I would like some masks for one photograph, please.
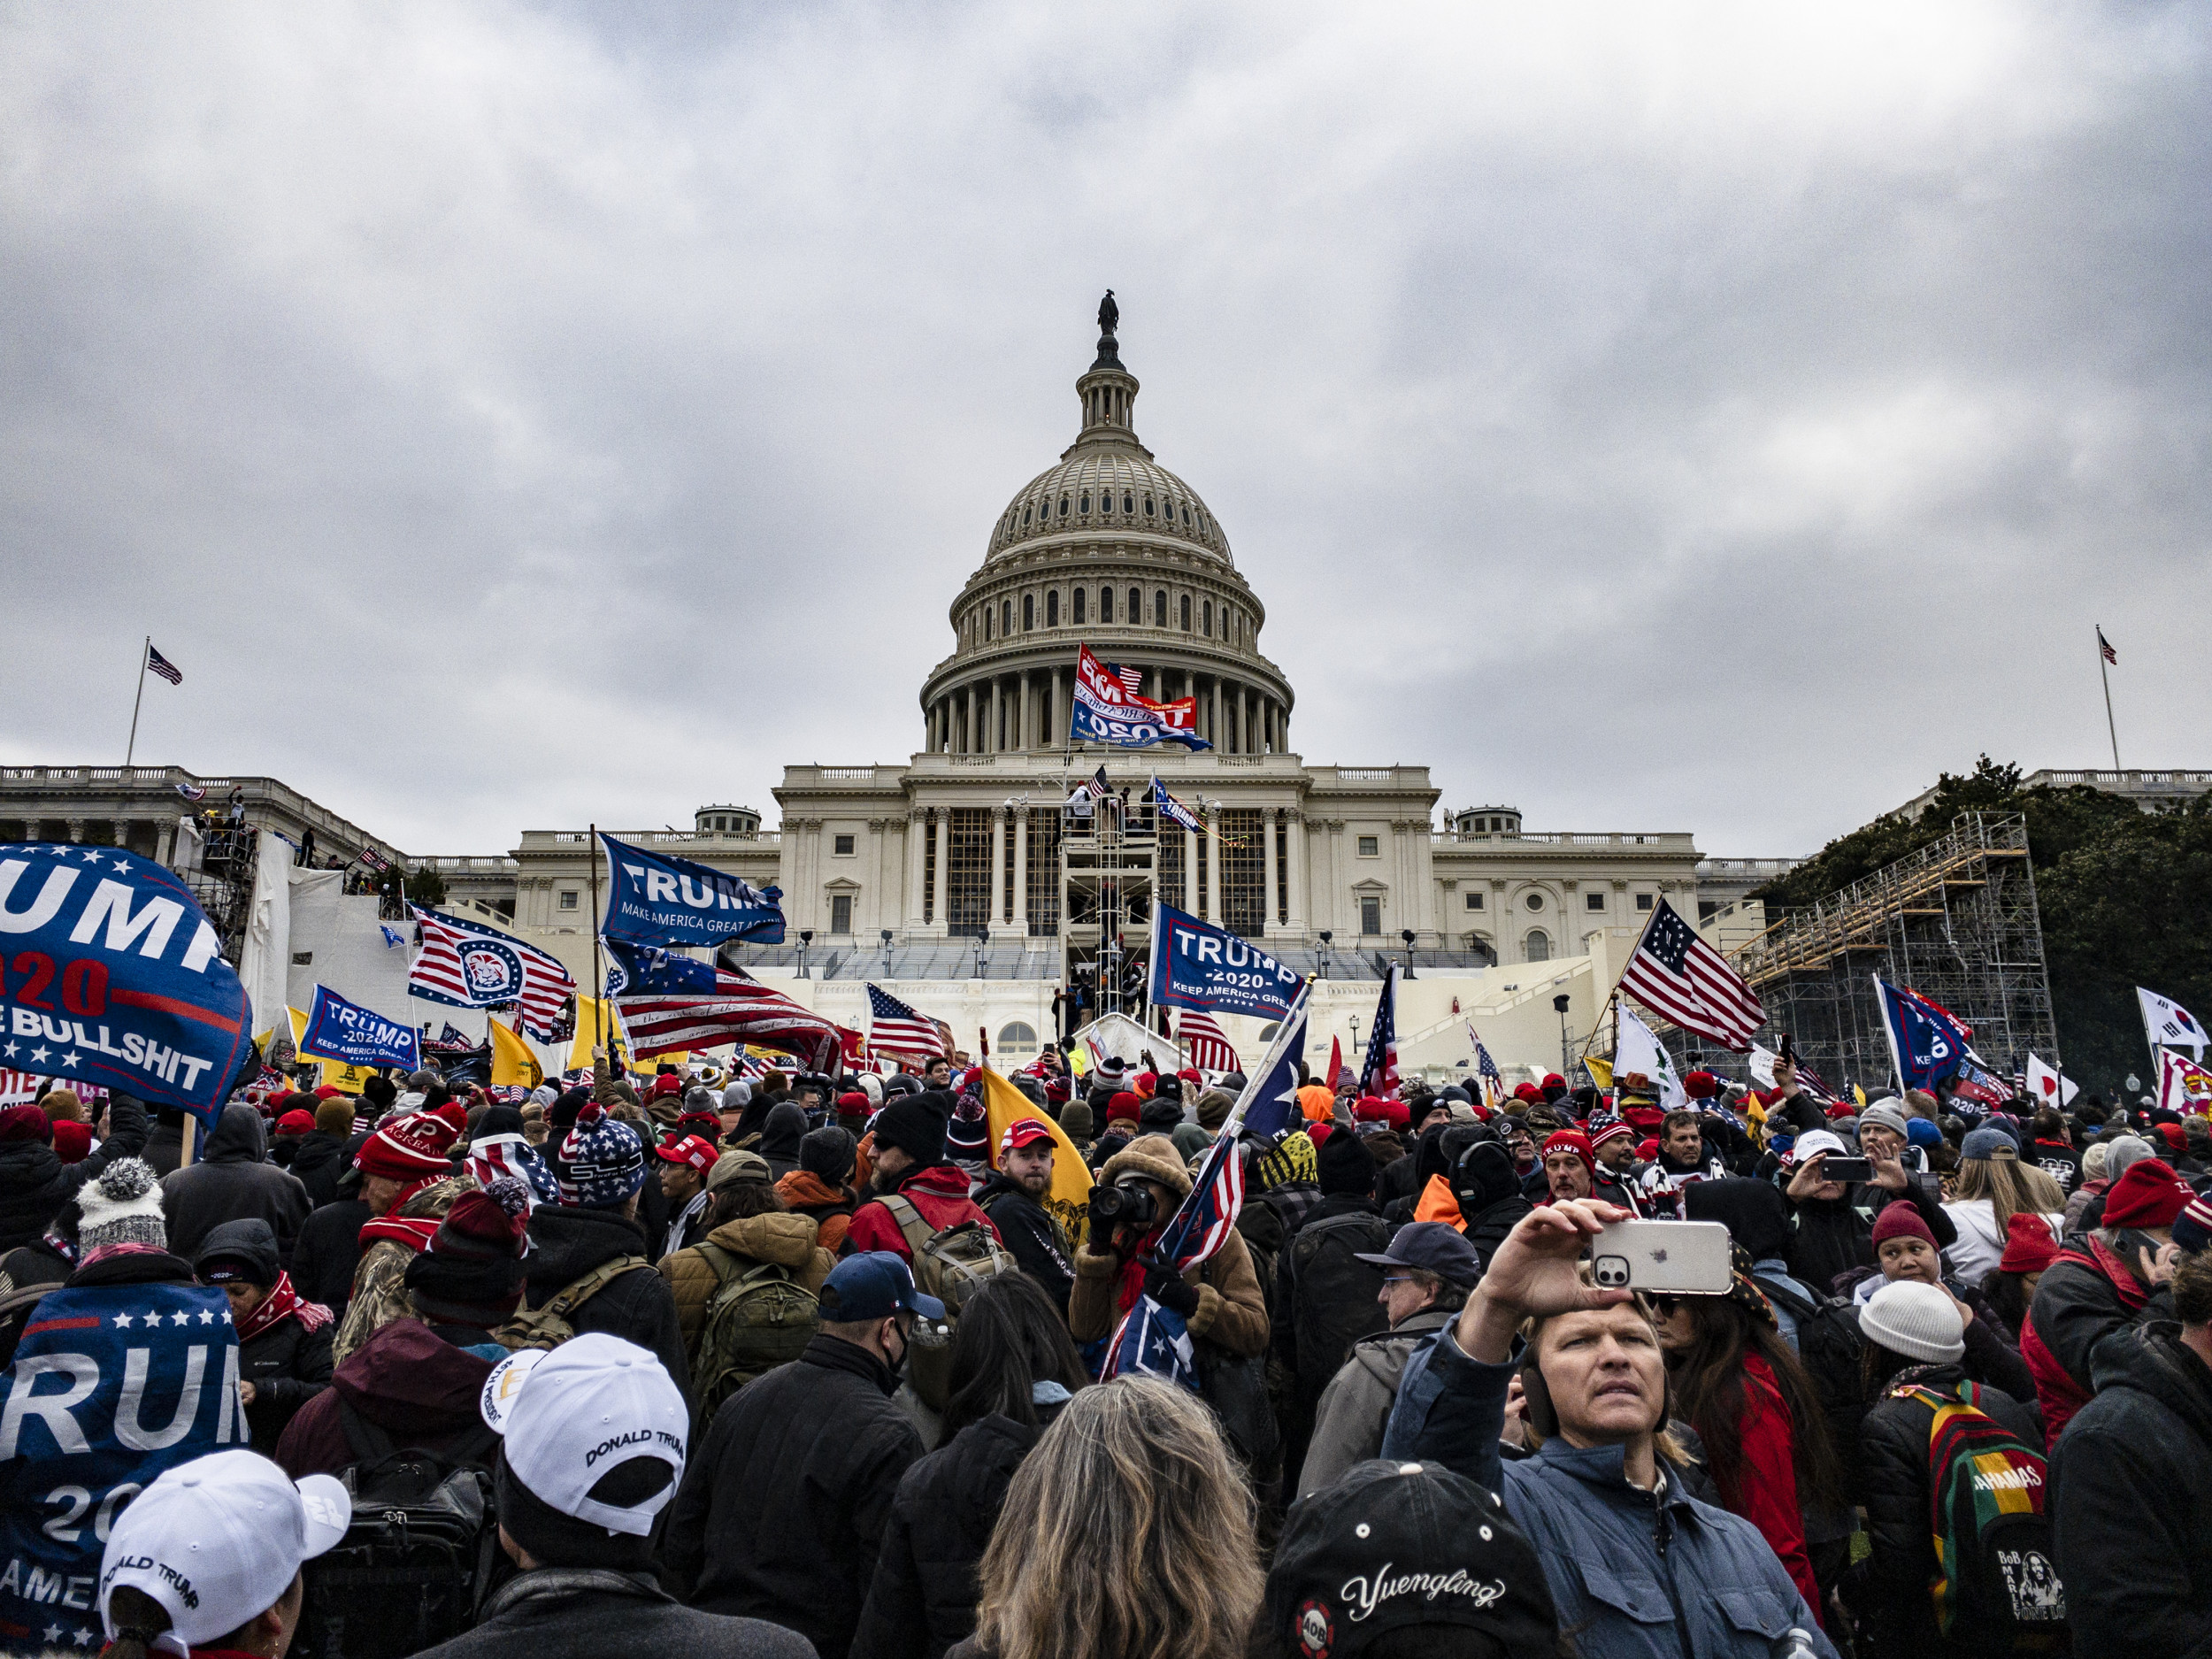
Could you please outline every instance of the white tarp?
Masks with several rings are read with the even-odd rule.
[[[240,977],[250,1002],[254,1031],[265,1030],[280,1024],[288,984],[290,926],[289,877],[294,873],[288,846],[273,835],[260,837],[240,961]]]

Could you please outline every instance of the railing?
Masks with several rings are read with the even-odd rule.
[[[603,833],[624,841],[644,845],[675,845],[713,846],[734,841],[743,847],[780,845],[780,831],[760,831],[749,833],[734,831],[711,831],[626,830],[611,828]],[[585,846],[591,841],[590,831],[523,831],[522,844],[526,850],[534,845]]]
[[[1431,832],[1432,845],[1502,844],[1590,847],[1652,848],[1676,852],[1694,849],[1694,834],[1685,833],[1456,832]]]
[[[374,848],[398,863],[404,857],[380,840],[273,778],[250,776],[205,778],[176,767],[142,768],[70,766],[0,767],[0,783],[19,784],[116,785],[160,786],[173,789],[178,784],[192,784],[205,790],[204,799],[193,804],[202,808],[217,807],[234,786],[245,788],[249,808],[257,804],[273,805],[347,845]]]

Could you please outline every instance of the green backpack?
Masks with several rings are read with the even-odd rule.
[[[819,1329],[818,1299],[784,1268],[770,1262],[750,1263],[719,1246],[704,1241],[696,1248],[716,1271],[718,1285],[709,1304],[692,1372],[693,1391],[701,1406],[703,1425],[726,1399],[768,1371],[797,1359]]]
[[[933,1411],[943,1411],[949,1401],[952,1334],[965,1301],[979,1286],[1001,1274],[1018,1272],[1018,1263],[991,1230],[972,1217],[938,1233],[907,1196],[894,1193],[879,1199],[900,1228],[911,1255],[911,1270],[918,1290],[943,1302],[947,1313],[941,1324],[917,1320],[908,1375],[918,1398]]]

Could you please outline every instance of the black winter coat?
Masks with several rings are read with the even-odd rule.
[[[1486,1272],[1488,1263],[1512,1228],[1534,1208],[1526,1198],[1516,1194],[1502,1199],[1487,1206],[1467,1222],[1463,1235],[1477,1252],[1483,1271]]]
[[[1909,1178],[1905,1192],[1884,1202],[1885,1189],[1864,1185],[1847,1187],[1841,1198],[1831,1201],[1809,1199],[1794,1204],[1794,1224],[1784,1252],[1790,1274],[1821,1295],[1840,1294],[1837,1280],[1853,1269],[1876,1263],[1871,1235],[1874,1217],[1891,1202],[1911,1202],[1941,1248],[1956,1242],[1956,1228],[1939,1201],[1939,1187],[1931,1191],[1924,1179]]]
[[[652,1263],[655,1255],[641,1225],[610,1210],[541,1204],[533,1212],[527,1229],[534,1247],[526,1259],[526,1302],[532,1308],[541,1307],[557,1293],[606,1261],[628,1254]],[[680,1388],[689,1390],[688,1366],[676,1305],[666,1281],[649,1267],[616,1277],[575,1311],[571,1321],[578,1335],[595,1332],[615,1336],[656,1353]]]
[[[688,1465],[664,1534],[663,1565],[687,1601],[709,1611],[768,1619],[805,1635],[824,1659],[846,1659],[864,1600],[875,1578],[880,1547],[901,1479],[924,1451],[916,1419],[891,1398],[896,1383],[888,1368],[864,1348],[825,1334],[813,1339],[796,1363],[775,1369],[743,1388],[715,1415],[704,1448]]]
[[[29,1138],[0,1143],[0,1251],[33,1244],[78,1192],[113,1162],[138,1155],[145,1146],[149,1130],[144,1106],[132,1096],[111,1095],[111,1133],[92,1153],[75,1164],[64,1164],[48,1143]]]
[[[304,1187],[295,1177],[266,1162],[265,1124],[255,1108],[242,1104],[227,1107],[206,1141],[204,1157],[162,1178],[163,1202],[170,1248],[188,1259],[195,1257],[211,1230],[226,1222],[256,1217],[268,1224],[275,1238],[280,1261],[288,1266],[299,1233],[312,1208]]]
[[[2127,1330],[2099,1345],[2093,1361],[2096,1394],[2070,1421],[2051,1457],[2048,1502],[2061,1578],[2065,1586],[2076,1659],[2161,1659],[2212,1652],[2212,1370],[2180,1340],[2180,1325],[2163,1321]]]
[[[290,1269],[296,1288],[303,1296],[330,1307],[342,1320],[350,1298],[353,1277],[360,1256],[359,1231],[373,1217],[370,1206],[360,1199],[344,1199],[314,1210],[300,1231]]]
[[[1014,1475],[1042,1431],[994,1414],[963,1429],[951,1443],[911,1465],[899,1484],[853,1648],[875,1659],[936,1659],[973,1632],[979,1590],[977,1571]]]
[[[339,1137],[317,1130],[297,1139],[288,1171],[302,1182],[313,1205],[319,1208],[335,1202],[339,1180],[351,1164],[343,1142]]]
[[[812,1648],[791,1632],[750,1620],[727,1618],[683,1607],[663,1593],[647,1574],[572,1567],[545,1567],[515,1576],[492,1594],[475,1626],[446,1642],[424,1650],[417,1659],[597,1659],[611,1654],[680,1655],[682,1659],[811,1659]]]
[[[240,1344],[240,1379],[255,1385],[255,1399],[245,1408],[255,1450],[272,1456],[280,1436],[301,1406],[330,1385],[335,1318],[326,1318],[311,1333],[292,1316]],[[218,1258],[245,1261],[254,1266],[256,1281],[273,1286],[280,1271],[274,1239],[265,1222],[250,1219],[227,1223],[210,1231],[194,1258],[196,1271],[203,1271]]]
[[[1064,1319],[1075,1277],[1070,1246],[1058,1224],[1026,1190],[1004,1172],[996,1172],[975,1197],[1025,1274],[1044,1290]]]
[[[1930,1440],[1935,1409],[1917,1398],[1884,1398],[1870,1409],[1860,1426],[1860,1455],[1869,1530],[1872,1544],[1870,1614],[1875,1637],[1874,1659],[1920,1659],[1962,1651],[1941,1637],[1928,1587],[1938,1569],[1931,1526]],[[1994,1387],[1981,1388],[1980,1407],[2032,1450],[2041,1447],[2040,1421],[2029,1406]],[[1913,1381],[1940,1394],[1955,1394],[1966,1374],[1960,1365],[1918,1366],[1890,1381],[1889,1390]]]

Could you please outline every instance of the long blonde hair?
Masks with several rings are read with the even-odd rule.
[[[1995,1230],[2001,1235],[2007,1232],[2012,1214],[2026,1211],[2041,1215],[2058,1214],[2065,1210],[2066,1196],[2054,1177],[2039,1168],[2015,1159],[1962,1159],[1954,1180],[1953,1201],[1989,1200]]]
[[[1017,1471],[979,1569],[979,1642],[998,1659],[1234,1659],[1242,1653],[1265,1586],[1256,1548],[1254,1500],[1210,1412],[1187,1390],[1148,1379],[1123,1378],[1076,1394]]]

